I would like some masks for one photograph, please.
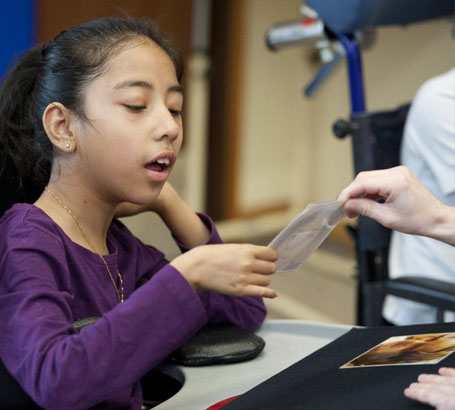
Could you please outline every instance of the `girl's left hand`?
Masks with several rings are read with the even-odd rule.
[[[170,183],[166,181],[158,197],[149,205],[148,205],[146,210],[158,213],[160,215],[167,210],[169,206],[173,203],[178,196],[177,192],[175,190]]]
[[[178,195],[172,186],[169,182],[165,182],[161,191],[158,197],[150,203],[143,205],[139,205],[127,202],[124,202],[118,205],[115,212],[115,218],[125,217],[132,216],[145,212],[149,211],[158,213],[160,215],[165,212],[166,208]]]
[[[142,212],[149,211],[157,213],[174,237],[185,247],[189,249],[205,244],[210,237],[210,233],[208,229],[198,216],[178,194],[169,182],[166,182],[157,198],[148,204],[138,205],[126,202],[118,205],[115,213],[115,217],[120,217],[136,215]]]

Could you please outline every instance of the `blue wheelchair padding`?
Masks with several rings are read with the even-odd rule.
[[[35,20],[34,11],[36,0],[0,0],[0,37],[2,40],[0,43],[0,77],[2,76],[12,60],[18,56],[18,53],[27,49],[33,45],[35,41]]]
[[[454,0],[306,0],[306,3],[316,11],[321,19],[330,30],[334,32],[347,34],[369,26],[396,25],[402,25],[449,15],[454,14]]]

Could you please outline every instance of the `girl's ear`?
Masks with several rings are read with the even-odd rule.
[[[62,104],[58,102],[53,102],[48,105],[44,111],[42,120],[44,128],[52,144],[60,150],[66,153],[73,153],[76,149],[77,141],[71,130],[70,123],[72,119],[72,116],[67,108]]]

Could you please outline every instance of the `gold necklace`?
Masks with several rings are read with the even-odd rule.
[[[58,197],[56,193],[49,188],[50,187],[45,186],[45,190],[50,193],[53,198],[60,204],[71,217],[78,227],[82,235],[89,246],[94,253],[98,254],[105,266],[111,281],[117,294],[119,300],[122,304],[124,301],[124,293],[123,280],[122,276],[118,270],[117,274],[118,278],[119,278],[121,291],[119,292],[118,288],[114,281],[113,276],[109,267],[106,261],[99,251],[98,253],[95,248],[90,241],[84,231],[79,221],[68,206]]]

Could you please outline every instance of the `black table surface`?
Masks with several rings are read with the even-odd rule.
[[[361,367],[340,369],[341,366],[390,337],[417,334],[455,332],[455,323],[438,324],[369,328],[354,328],[331,343],[270,378],[223,407],[223,410],[290,410],[347,409],[351,410],[418,409],[429,409],[429,406],[410,400],[404,396],[403,390],[422,373],[436,373],[439,368],[444,366],[455,367],[455,352],[436,364]]]

